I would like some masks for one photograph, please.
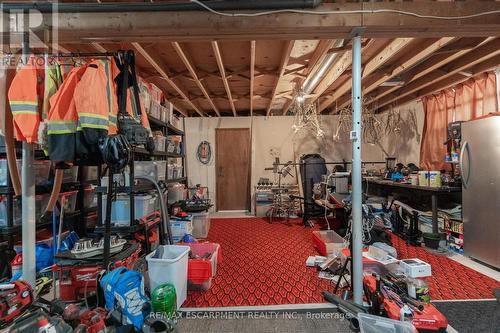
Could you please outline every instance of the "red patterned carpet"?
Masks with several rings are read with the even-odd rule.
[[[329,281],[318,278],[316,269],[305,267],[305,262],[308,256],[317,254],[312,241],[311,234],[312,230],[301,225],[299,220],[294,221],[292,226],[277,223],[270,224],[263,218],[227,218],[225,219],[212,219],[208,240],[221,244],[223,260],[219,265],[211,288],[205,292],[190,292],[183,307],[216,307],[320,303],[324,302],[320,293],[324,290],[333,290],[333,284]],[[431,297],[435,299],[469,299],[492,298],[492,289],[500,287],[500,283],[447,258],[429,253],[423,248],[409,247],[397,237],[393,236],[393,241],[400,258],[411,258],[418,257],[432,265],[433,277],[429,278]]]

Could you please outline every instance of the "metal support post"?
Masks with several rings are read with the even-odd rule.
[[[31,285],[33,289],[35,288],[36,274],[35,241],[36,242],[35,194],[34,159],[34,148],[32,143],[23,142],[22,145],[22,254],[23,258],[22,265],[22,278]],[[24,24],[22,51],[24,64],[28,64],[29,54],[29,13],[26,11],[23,16]]]
[[[352,105],[353,109],[352,122],[353,126],[351,134],[352,146],[352,239],[352,251],[353,269],[352,276],[353,298],[354,302],[360,305],[363,305],[363,290],[362,279],[363,281],[362,249],[363,245],[362,240],[362,190],[361,167],[361,85],[361,37],[357,35],[353,38],[352,47]]]

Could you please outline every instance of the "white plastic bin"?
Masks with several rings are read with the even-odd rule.
[[[358,316],[360,327],[360,333],[380,333],[382,332],[387,333],[417,333],[416,329],[411,322],[407,321],[399,321],[391,319],[373,315],[361,313]]]
[[[45,211],[49,200],[49,194],[40,194],[35,197],[36,201],[35,210],[35,218],[38,220]],[[13,198],[13,226],[21,225],[22,217],[22,213],[21,198]],[[7,217],[7,211],[8,207],[7,204],[7,196],[0,195],[0,226],[8,226]]]
[[[193,221],[193,230],[192,235],[196,238],[206,238],[208,235],[209,230],[210,226],[210,222],[209,213],[207,212],[201,212],[199,213],[192,213]]]
[[[155,164],[157,169],[157,179],[160,180],[165,180],[167,173],[167,161],[165,160],[161,160],[157,161],[154,161]]]
[[[155,145],[155,150],[163,152],[166,151],[166,142],[167,138],[165,136],[157,135],[153,138]]]
[[[127,195],[119,195],[116,200],[112,204],[111,223],[115,225],[126,226],[130,226],[130,197]],[[155,209],[156,198],[151,195],[137,195],[134,197],[135,201],[135,218],[137,219],[143,217],[152,213]],[[106,217],[106,204],[107,196],[103,195],[102,217]]]
[[[151,177],[156,180],[158,180],[158,174],[156,164],[152,161],[134,161],[134,175],[137,176],[147,176]]]
[[[177,309],[183,304],[187,297],[187,283],[188,261],[188,254],[190,250],[190,246],[168,245],[161,245],[153,252],[147,255],[146,258],[148,265],[148,273],[150,290],[154,290],[158,286],[165,283],[170,283],[174,285],[176,291]]]

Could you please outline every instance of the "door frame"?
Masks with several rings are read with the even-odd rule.
[[[217,140],[217,133],[220,131],[229,130],[244,131],[248,131],[249,135],[249,145],[248,168],[247,195],[247,199],[245,212],[251,212],[251,190],[252,160],[252,133],[251,128],[247,127],[235,128],[231,128],[216,128],[215,131],[215,159],[214,157],[215,163],[214,162],[215,170],[214,169],[215,174],[216,200],[215,207],[215,211],[217,212],[221,211],[219,208],[219,202],[218,179],[217,173],[218,167],[218,157],[217,153],[218,149]],[[236,212],[240,212],[243,210],[229,210]],[[221,210],[226,211],[228,210]]]

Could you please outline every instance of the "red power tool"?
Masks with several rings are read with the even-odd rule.
[[[2,326],[9,323],[24,312],[33,302],[33,297],[31,285],[23,281],[19,280],[11,283],[0,285],[0,326]]]
[[[419,302],[404,295],[400,296],[393,292],[385,293],[387,292],[377,292],[378,288],[376,284],[381,283],[377,279],[377,277],[372,275],[365,275],[363,282],[365,295],[372,304],[372,312],[374,307],[380,307],[384,315],[391,319],[400,320],[400,315],[401,309],[404,304],[408,304],[413,310],[413,317],[412,322],[415,327],[420,333],[425,332],[445,332],[448,325],[448,322],[445,316],[433,305],[429,303]],[[374,305],[378,302],[377,306]]]

